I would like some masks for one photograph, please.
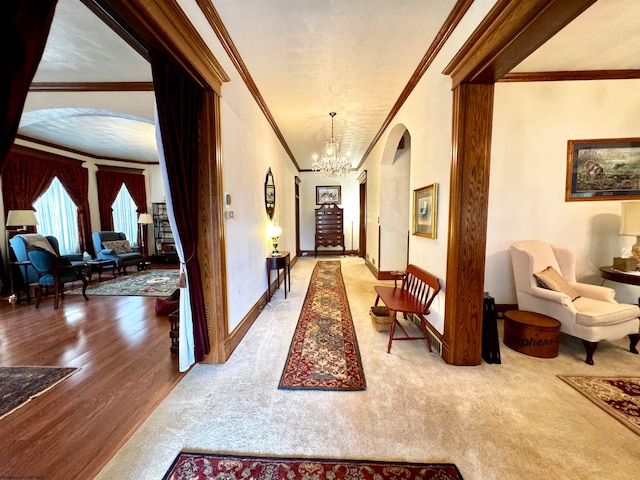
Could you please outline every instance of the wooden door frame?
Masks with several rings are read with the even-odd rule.
[[[569,2],[562,0],[499,0],[442,73],[451,76],[453,85],[453,113],[451,178],[445,310],[442,357],[447,363],[455,365],[477,365],[481,363],[481,342],[488,206],[491,135],[494,84],[524,59],[597,0],[576,0]]]
[[[211,350],[204,363],[224,363],[245,333],[241,328],[229,333],[227,298],[227,284],[225,250],[225,238],[221,158],[220,106],[219,100],[222,84],[230,79],[193,25],[176,2],[151,2],[144,0],[82,0],[92,11],[119,34],[146,59],[150,60],[153,51],[169,55],[185,69],[203,89],[204,101],[198,127],[201,134],[199,154],[199,184],[193,188],[198,188],[198,250],[206,318]],[[205,272],[217,272],[212,275]]]
[[[358,176],[359,186],[359,239],[358,256],[366,259],[366,247],[367,243],[366,238],[367,228],[366,215],[367,199],[366,190],[367,170],[363,170],[363,172]]]

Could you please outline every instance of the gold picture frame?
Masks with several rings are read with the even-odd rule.
[[[436,239],[437,213],[437,184],[435,183],[430,185],[414,190],[413,215],[413,235],[421,236],[433,239]]]

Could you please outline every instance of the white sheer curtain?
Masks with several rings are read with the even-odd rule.
[[[185,288],[180,288],[179,313],[179,367],[180,371],[186,371],[189,367],[195,363],[195,353],[193,331],[193,322],[189,290],[189,279],[185,272],[186,281]],[[184,263],[184,253],[176,224],[173,206],[170,193],[170,188],[167,175],[166,163],[157,113],[157,109],[155,115],[156,135],[156,139],[159,161],[161,168],[164,189],[166,193],[167,214],[173,234],[175,242],[175,247],[182,267]]]
[[[71,199],[69,195],[57,177],[55,177],[50,186],[34,203],[35,215],[38,222],[37,228],[37,232],[42,235],[50,235],[56,237],[59,243],[60,254],[65,255],[69,254],[80,253],[77,216],[77,208]]]
[[[113,214],[114,230],[118,232],[123,232],[132,246],[137,244],[138,231],[137,216],[137,207],[130,194],[126,186],[123,184],[112,206]]]

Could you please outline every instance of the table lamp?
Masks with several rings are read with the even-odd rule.
[[[268,229],[268,235],[271,239],[273,246],[274,251],[270,254],[273,256],[278,256],[279,254],[277,247],[278,247],[278,241],[279,237],[282,233],[282,227],[275,225],[270,225]]]
[[[633,258],[640,262],[640,202],[621,202],[621,221],[619,235],[636,236],[636,241],[631,250]]]
[[[34,226],[38,225],[34,210],[9,210],[7,217],[6,227],[23,227],[17,231],[25,231],[27,226]]]

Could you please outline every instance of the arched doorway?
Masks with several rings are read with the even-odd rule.
[[[379,275],[396,270],[403,270],[407,266],[409,251],[410,211],[411,200],[410,183],[411,151],[411,135],[404,124],[399,124],[392,128],[384,148],[380,168],[381,183],[380,188],[379,255],[378,263]]]

